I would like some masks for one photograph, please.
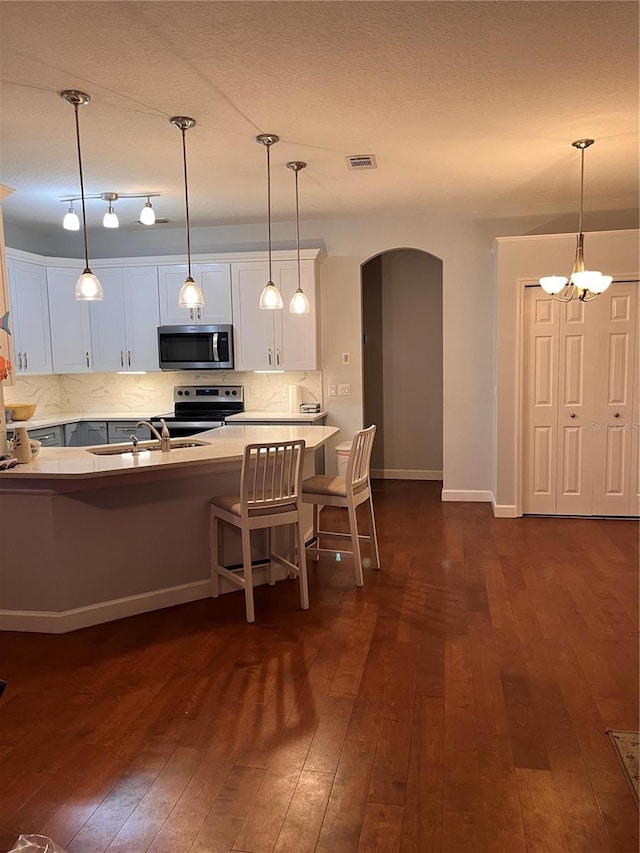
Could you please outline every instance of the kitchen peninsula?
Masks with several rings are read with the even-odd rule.
[[[112,452],[118,448],[43,448],[34,461],[0,473],[0,629],[60,633],[209,596],[209,571],[208,545],[209,501],[215,495],[238,491],[243,450],[248,443],[305,439],[304,477],[314,474],[314,453],[339,431],[335,427],[305,426],[235,426],[208,431],[192,437],[207,444],[173,449],[168,453],[144,450],[139,454]],[[232,561],[234,541],[230,530],[228,541]],[[258,568],[255,575],[258,583],[264,580]]]

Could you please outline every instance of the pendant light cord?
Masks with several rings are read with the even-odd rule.
[[[584,158],[585,148],[581,146],[581,183],[580,200],[579,223],[579,234],[582,234],[583,204],[584,188]]]
[[[186,226],[187,246],[188,268],[188,277],[191,278],[191,253],[190,230],[189,204],[188,193],[187,169],[186,148],[186,138],[185,140],[186,131],[184,127],[181,127],[182,138],[183,158],[185,192]]]
[[[268,212],[268,255],[269,277],[269,282],[272,283],[272,259],[271,236],[271,193],[270,170],[270,144],[266,144],[267,166],[267,190]]]
[[[298,184],[298,169],[295,169],[295,187],[296,209],[296,229],[297,251],[298,284],[298,290],[301,290],[301,278],[300,255],[300,240],[299,217],[299,207]]]
[[[87,227],[86,222],[85,197],[82,161],[80,137],[78,108],[78,104],[74,102],[76,133],[77,149],[78,153],[79,173],[81,194],[82,210],[84,247],[85,255],[85,272],[89,269],[88,248]]]

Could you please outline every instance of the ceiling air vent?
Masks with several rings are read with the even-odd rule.
[[[353,155],[345,158],[348,170],[354,170],[373,169],[377,168],[375,155]]]

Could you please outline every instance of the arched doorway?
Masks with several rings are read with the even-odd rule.
[[[373,478],[442,480],[443,458],[443,361],[442,261],[433,255],[417,249],[399,248],[386,251],[368,260],[361,266],[363,349],[363,404],[365,425],[375,423],[378,427],[371,464]]]

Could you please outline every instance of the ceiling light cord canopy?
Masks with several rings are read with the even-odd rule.
[[[90,268],[89,263],[86,218],[83,171],[79,123],[78,107],[90,103],[90,96],[83,92],[75,90],[65,90],[60,93],[62,98],[74,107],[77,148],[82,210],[83,230],[85,261],[85,269],[76,282],[75,299],[81,301],[96,301],[103,300],[104,294],[100,281]]]
[[[289,309],[292,314],[305,314],[310,312],[310,307],[309,302],[301,287],[300,239],[299,216],[299,205],[298,174],[300,170],[306,168],[307,164],[301,161],[291,161],[286,163],[287,168],[291,169],[295,175],[295,195],[296,217],[296,238],[297,260],[297,276],[298,286],[290,302]]]
[[[557,301],[568,303],[576,296],[580,301],[589,302],[595,299],[611,285],[612,276],[604,275],[599,271],[585,269],[584,254],[584,235],[582,230],[584,189],[584,151],[594,143],[594,139],[581,139],[573,142],[572,146],[580,150],[581,154],[580,205],[576,253],[572,272],[570,277],[553,275],[541,277],[538,282],[542,288]]]
[[[268,225],[268,280],[261,294],[259,304],[260,309],[268,310],[283,309],[283,301],[280,292],[272,280],[272,251],[271,228],[271,190],[270,167],[270,150],[271,146],[279,141],[279,137],[274,134],[261,134],[256,137],[256,141],[265,146],[266,150],[267,174],[267,203]]]
[[[191,273],[191,252],[188,183],[186,148],[186,131],[196,125],[195,119],[183,116],[178,116],[170,118],[170,123],[181,131],[182,137],[183,166],[184,174],[187,249],[188,275],[179,292],[178,301],[179,307],[190,308],[200,308],[204,306],[204,298],[201,288],[194,280]]]

